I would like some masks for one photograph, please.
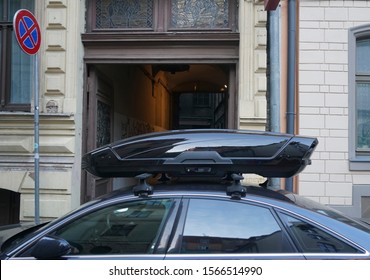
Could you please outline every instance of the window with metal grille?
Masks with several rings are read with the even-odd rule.
[[[149,31],[160,32],[172,30],[192,31],[203,30],[223,30],[236,31],[236,17],[237,1],[221,0],[191,0],[187,1],[181,0],[156,0],[94,0],[88,2],[88,13],[90,17],[88,20],[88,31],[114,30],[137,31]]]

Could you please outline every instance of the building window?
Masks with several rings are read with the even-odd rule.
[[[0,11],[2,18],[0,21],[0,96],[0,111],[30,111],[30,107],[32,92],[32,72],[33,70],[32,57],[24,53],[19,46],[13,31],[13,18],[17,10],[22,9],[33,11],[34,7],[34,1],[24,0],[0,0]]]
[[[185,0],[171,0],[171,27],[176,28],[199,28],[203,29],[206,28],[210,29],[217,28],[227,28],[229,20],[228,13],[228,0],[215,0],[211,1],[197,0],[183,1]]]
[[[349,127],[349,133],[350,137],[349,141],[350,145],[350,170],[370,170],[370,55],[370,25],[366,25],[353,28],[349,33],[349,118],[350,122]]]
[[[181,0],[114,0],[94,0],[88,2],[88,20],[87,31],[100,31],[109,29],[129,31],[142,31],[165,32],[171,30],[192,31],[203,30],[223,30],[236,32],[236,17],[237,1],[221,0],[187,0],[189,1]]]
[[[96,0],[96,28],[109,28],[107,29],[116,28],[152,28],[153,24],[153,0],[126,0],[122,1],[116,0]]]
[[[370,149],[370,59],[369,55],[370,51],[370,38],[368,39],[361,39],[357,40],[356,45],[356,141],[356,151],[360,153],[369,153]]]
[[[211,106],[210,99],[210,93],[197,93],[193,94],[193,106],[198,107],[209,107]]]

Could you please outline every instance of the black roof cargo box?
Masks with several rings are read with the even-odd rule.
[[[310,157],[318,143],[316,138],[306,137],[276,133],[256,131],[210,129],[202,130],[180,130],[152,133],[129,138],[98,148],[83,156],[82,167],[94,175],[101,177],[133,177],[145,173],[157,174],[164,173],[174,176],[201,175],[222,176],[232,173],[252,173],[267,177],[290,177],[302,171],[310,162]]]

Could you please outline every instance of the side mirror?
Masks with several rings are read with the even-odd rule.
[[[38,241],[35,246],[32,250],[31,255],[37,259],[56,259],[60,258],[64,255],[69,254],[72,250],[72,248],[70,244],[65,240],[59,237],[53,236],[45,236]]]

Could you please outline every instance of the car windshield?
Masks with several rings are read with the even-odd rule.
[[[334,219],[349,225],[366,232],[370,234],[370,226],[358,220],[356,220],[347,216],[340,212],[332,208],[307,198],[303,197],[290,193],[284,195],[293,201],[298,205],[307,209],[309,209],[316,212]]]

